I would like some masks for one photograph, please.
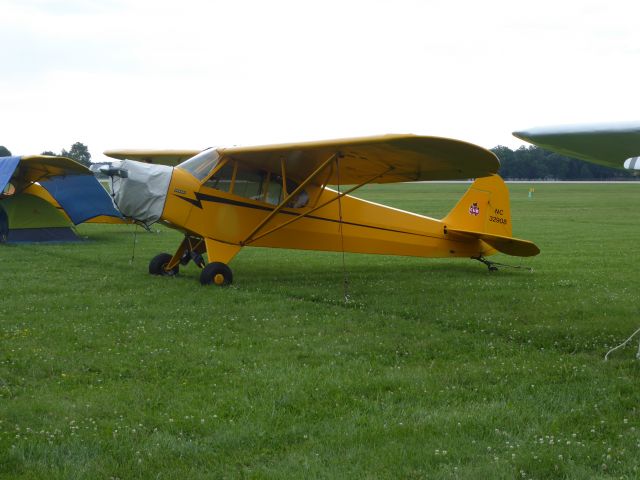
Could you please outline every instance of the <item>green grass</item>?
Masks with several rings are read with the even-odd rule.
[[[83,225],[77,230],[89,239],[79,244],[4,246],[0,249],[0,478],[475,478],[638,478],[640,462],[640,361],[635,358],[637,343],[614,353],[606,363],[603,355],[640,326],[637,288],[640,185],[579,185],[537,184],[533,200],[527,198],[528,185],[511,185],[514,235],[537,242],[543,252],[532,260],[495,256],[496,261],[534,267],[534,271],[506,269],[491,273],[479,262],[357,255],[344,257],[350,302],[343,301],[343,257],[339,254],[260,249],[244,249],[232,263],[235,281],[232,288],[200,287],[197,268],[189,266],[175,279],[148,276],[147,260],[161,251],[173,252],[180,240],[178,233],[161,228],[158,233],[138,233],[133,264],[133,227]],[[436,217],[444,216],[467,187],[459,184],[372,186],[361,191],[362,197]]]

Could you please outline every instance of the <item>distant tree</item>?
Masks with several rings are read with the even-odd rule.
[[[497,146],[491,150],[500,160],[501,164],[498,172],[503,178],[511,179],[581,180],[618,178],[622,179],[633,178],[632,174],[624,170],[605,167],[567,157],[533,146],[523,146],[514,151],[505,146]]]
[[[0,146],[0,157],[5,157],[10,156],[12,155],[10,151],[5,147],[4,146]]]
[[[59,155],[51,151],[44,151],[40,154],[43,155],[56,156]]]
[[[513,161],[514,157],[514,152],[506,146],[498,145],[490,150],[499,158],[501,162],[509,162]]]
[[[584,163],[581,167],[578,176],[579,179],[587,180],[593,178],[593,174],[588,164]]]
[[[69,151],[62,149],[61,156],[67,157],[77,161],[87,167],[91,165],[91,155],[89,152],[88,147],[80,142],[74,143]]]

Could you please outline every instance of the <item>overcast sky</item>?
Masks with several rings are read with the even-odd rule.
[[[60,151],[78,141],[88,145],[94,161],[103,160],[102,150],[114,148],[205,148],[211,146],[250,145],[392,133],[410,133],[458,138],[489,148],[500,144],[515,148],[523,143],[512,137],[511,131],[540,125],[640,119],[640,2],[636,0],[591,1],[435,0],[210,1],[206,0],[0,0],[0,143],[16,154],[34,154],[46,150]]]

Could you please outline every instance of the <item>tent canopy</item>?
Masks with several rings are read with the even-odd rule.
[[[21,242],[66,241],[74,241],[78,239],[72,228],[72,224],[65,215],[48,202],[37,196],[26,194],[19,194],[0,201],[0,242],[16,243]]]
[[[87,167],[67,158],[38,155],[22,157],[0,157],[0,193],[11,180],[20,192],[36,181],[44,187],[65,211],[74,224],[78,224],[98,216],[104,215],[122,218],[109,195]]]

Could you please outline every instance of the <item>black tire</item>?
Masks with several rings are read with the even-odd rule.
[[[169,271],[165,270],[165,266],[169,263],[172,258],[172,255],[165,253],[161,253],[156,256],[150,261],[149,266],[149,273],[153,275],[172,276],[178,274],[179,270],[179,266],[177,265]]]
[[[200,277],[200,281],[202,285],[210,285],[212,284],[220,286],[227,286],[231,284],[233,280],[232,270],[226,264],[219,262],[213,262],[206,265],[202,271]]]

